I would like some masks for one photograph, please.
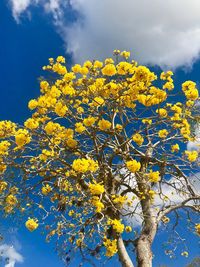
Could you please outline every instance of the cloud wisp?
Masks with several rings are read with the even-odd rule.
[[[5,261],[5,263],[4,267],[14,267],[15,265],[15,263],[21,263],[23,262],[23,258],[21,254],[18,253],[14,247],[6,244],[2,244],[1,246],[0,244],[0,255]]]
[[[10,0],[11,5],[14,18],[19,21],[21,15],[28,10],[31,5],[38,5],[43,6],[45,11],[52,14],[54,25],[60,33],[66,45],[66,51],[72,53],[76,62],[85,60],[86,59],[103,58],[110,55],[114,49],[131,50],[135,58],[142,64],[147,64],[158,65],[164,68],[191,67],[194,62],[199,58],[200,50],[200,0],[188,0],[165,1],[153,0],[123,0],[70,0],[66,1],[54,0]],[[78,13],[77,19],[74,23],[66,24],[65,11],[70,8],[73,13],[74,12]]]

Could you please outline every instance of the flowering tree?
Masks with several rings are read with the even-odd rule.
[[[198,145],[192,150],[186,150],[187,141],[195,141],[193,126],[196,119],[196,103],[199,97],[195,82],[187,81],[182,84],[182,90],[173,91],[174,86],[171,71],[162,72],[159,81],[156,75],[146,67],[129,60],[130,52],[115,50],[113,59],[108,57],[104,62],[96,61],[86,61],[82,66],[77,64],[67,71],[64,58],[60,56],[55,60],[50,57],[48,65],[42,68],[50,73],[46,80],[42,79],[40,83],[41,95],[36,99],[31,100],[28,105],[29,109],[34,111],[31,118],[27,119],[22,127],[10,121],[0,121],[0,194],[0,208],[6,214],[21,213],[26,220],[25,225],[31,231],[44,226],[47,232],[47,238],[62,239],[63,248],[67,247],[81,255],[83,262],[90,261],[91,257],[99,258],[102,254],[109,258],[117,254],[122,265],[128,267],[133,266],[134,259],[133,250],[136,254],[135,258],[139,267],[151,267],[153,255],[151,247],[157,232],[167,228],[162,226],[168,224],[172,217],[173,230],[179,222],[179,212],[185,210],[192,230],[200,235],[200,225],[190,213],[199,213],[199,196],[192,178],[198,170]],[[66,261],[71,261],[69,253]],[[187,256],[188,251],[184,251],[183,255]],[[138,230],[134,231],[135,226]]]

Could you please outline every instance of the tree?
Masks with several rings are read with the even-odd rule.
[[[10,121],[0,121],[0,170],[2,175],[0,186],[2,211],[6,214],[21,213],[23,218],[27,218],[25,225],[31,231],[44,225],[47,232],[47,239],[59,238],[64,248],[68,247],[66,262],[70,262],[70,256],[73,251],[80,253],[84,262],[102,256],[111,257],[117,254],[122,267],[132,267],[135,252],[138,267],[152,267],[153,252],[151,248],[157,231],[167,229],[161,225],[169,224],[170,218],[166,216],[170,213],[173,229],[178,225],[181,212],[185,210],[192,231],[199,235],[200,224],[197,224],[195,214],[199,213],[199,196],[190,174],[195,174],[198,169],[198,145],[192,150],[185,149],[187,142],[195,140],[194,126],[198,116],[198,102],[199,96],[195,82],[187,81],[182,84],[182,90],[172,91],[174,87],[171,71],[162,72],[159,81],[155,74],[146,67],[129,60],[130,52],[114,50],[114,60],[108,57],[105,62],[95,61],[86,61],[82,66],[77,64],[67,71],[64,58],[60,55],[56,60],[49,58],[49,65],[42,68],[50,73],[47,79],[42,78],[40,83],[41,95],[36,99],[29,100],[28,108],[34,111],[31,118],[26,119],[23,127]],[[138,231],[133,232],[131,221],[138,220]],[[183,251],[184,256],[189,252]]]

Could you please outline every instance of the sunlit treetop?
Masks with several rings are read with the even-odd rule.
[[[149,248],[153,240],[160,222],[169,223],[169,218],[165,216],[173,210],[188,206],[194,210],[199,211],[192,200],[200,199],[189,180],[188,172],[198,170],[198,148],[192,151],[186,149],[187,141],[195,141],[193,127],[196,120],[196,108],[199,96],[195,81],[187,81],[182,84],[182,88],[174,88],[172,71],[162,72],[159,77],[146,66],[139,65],[133,60],[129,60],[130,52],[115,50],[113,58],[108,58],[103,62],[97,60],[87,61],[82,65],[76,64],[70,69],[65,68],[65,57],[50,58],[48,65],[42,68],[47,72],[46,78],[40,81],[40,97],[29,101],[28,106],[33,115],[25,121],[23,126],[7,121],[0,121],[0,177],[1,209],[6,215],[21,211],[27,228],[32,231],[45,225],[48,239],[56,235],[66,245],[91,256],[105,255],[110,257],[117,253],[122,261],[121,251],[125,244],[135,246],[139,263],[140,258],[140,238],[148,235]],[[137,235],[132,233],[130,218],[137,217],[142,224]],[[178,204],[163,190],[167,186],[171,187],[182,200]],[[199,226],[193,223],[193,231],[199,233]],[[171,178],[176,182],[170,185]],[[151,252],[148,257],[152,258]]]

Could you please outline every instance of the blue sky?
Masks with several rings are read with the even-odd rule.
[[[175,70],[175,80],[177,88],[181,86],[181,82],[188,79],[193,80],[199,84],[200,63],[199,59],[200,49],[200,3],[194,0],[188,1],[182,0],[182,6],[181,14],[176,13],[180,0],[169,1],[167,7],[165,3],[161,4],[153,0],[147,2],[151,2],[149,17],[145,12],[145,1],[141,0],[140,4],[126,0],[123,6],[120,1],[72,0],[71,5],[65,4],[69,1],[49,0],[1,0],[0,5],[0,57],[1,61],[0,68],[0,97],[1,101],[0,110],[0,120],[10,120],[21,123],[31,114],[26,105],[29,100],[38,96],[39,92],[39,85],[38,78],[43,75],[42,66],[46,64],[49,57],[66,56],[69,65],[73,62],[81,62],[89,56],[102,58],[110,55],[114,48],[131,50],[140,63],[149,63],[157,72],[167,67]],[[44,266],[55,267],[63,266],[53,249],[53,245],[45,243],[44,239],[39,230],[34,233],[29,233],[23,226],[13,235],[18,242],[17,249],[24,258],[24,262],[14,264],[18,267],[40,267]],[[154,261],[155,267],[161,263],[171,267],[183,266],[198,254],[197,237],[186,231],[184,223],[179,228],[184,237],[189,239],[190,255],[188,259],[181,257],[179,250],[175,261],[168,258],[161,247],[162,241],[166,240],[166,236],[159,235],[154,244],[154,250],[159,255]],[[9,228],[15,227],[12,222],[8,222]],[[11,234],[7,233],[6,238],[9,242]],[[130,10],[134,19],[127,20],[131,15]],[[76,262],[71,266],[77,267]],[[115,9],[112,8],[115,1]]]

